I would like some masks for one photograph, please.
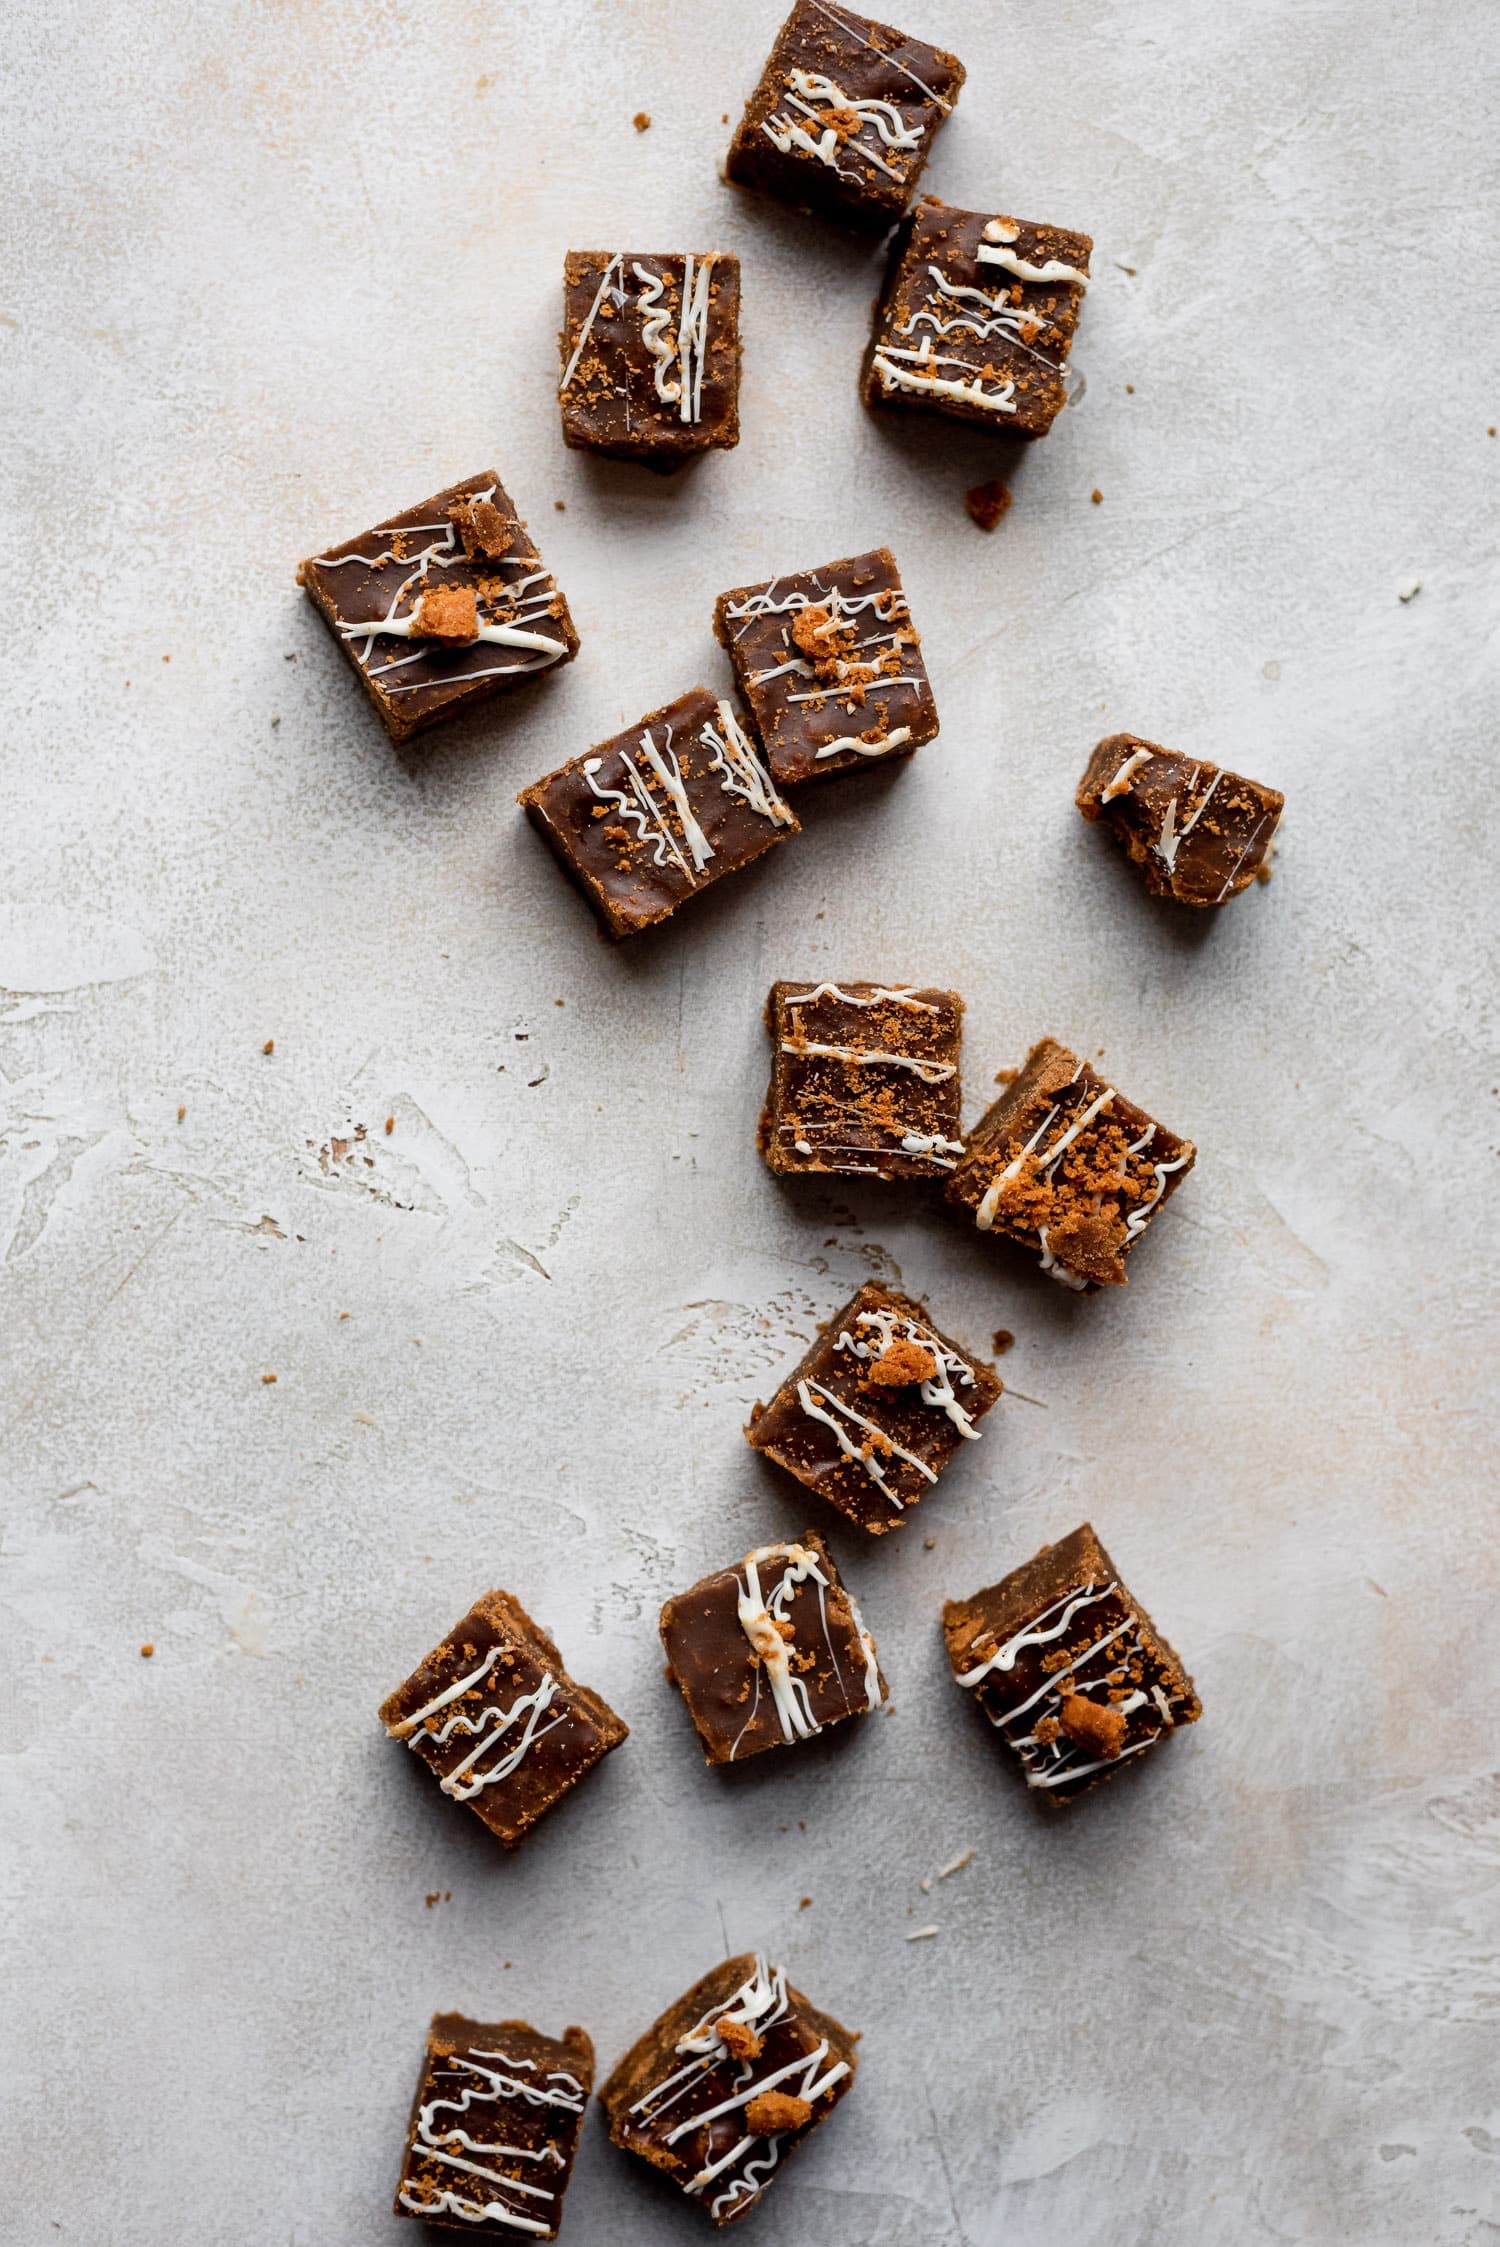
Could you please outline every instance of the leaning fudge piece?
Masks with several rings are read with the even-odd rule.
[[[568,2027],[561,2038],[548,2037],[522,2021],[479,2023],[459,2014],[438,2014],[432,2020],[394,2203],[395,2213],[457,2231],[485,2225],[544,2239],[556,2238],[594,2071],[593,2043],[580,2027]]]
[[[967,211],[924,197],[905,222],[893,246],[865,366],[863,393],[867,406],[941,413],[1029,439],[1045,436],[1066,399],[1067,359],[1088,278],[1091,237],[1059,228]]]
[[[738,1567],[722,1569],[666,1602],[659,1621],[669,1678],[680,1689],[709,1764],[727,1763],[812,1737],[832,1725],[880,1706],[887,1695],[874,1644],[822,1538],[809,1530],[799,1542],[767,1545],[747,1555]]]
[[[1195,906],[1218,906],[1248,887],[1264,867],[1286,799],[1278,792],[1202,760],[1186,758],[1129,734],[1117,734],[1097,744],[1074,799],[1085,820],[1101,822],[1142,872],[1149,892]]]
[[[1199,1718],[1201,1705],[1181,1661],[1125,1587],[1090,1525],[1086,1524],[971,1599],[944,1603],[944,1637],[957,1684],[969,1691],[1021,1764],[1027,1784],[1046,1804],[1062,1805],[1176,1728]]]
[[[824,0],[799,0],[784,23],[725,157],[725,177],[861,230],[882,234],[902,215],[929,154],[932,142],[958,96],[966,74],[957,57]]]
[[[738,258],[731,253],[645,253],[573,251],[565,259],[560,395],[563,438],[570,447],[638,462],[659,472],[671,472],[705,449],[737,445],[740,360]]]
[[[966,1441],[978,1441],[976,1421],[992,1408],[1004,1386],[989,1365],[966,1352],[934,1326],[923,1305],[877,1282],[868,1282],[821,1331],[767,1406],[757,1403],[745,1432],[748,1442],[871,1533],[880,1534],[900,1525]]]
[[[730,659],[775,779],[784,786],[864,768],[873,761],[909,754],[939,732],[936,707],[894,556],[883,548],[809,571],[724,593],[715,604],[714,630]]]
[[[382,1707],[379,1716],[391,1738],[404,1741],[436,1774],[444,1794],[469,1806],[508,1849],[518,1846],[533,1824],[628,1734],[628,1729],[602,1699],[570,1678],[556,1646],[509,1593],[496,1590],[486,1594]]]
[[[961,1158],[959,1063],[964,1002],[954,991],[863,983],[802,985],[778,981],[770,992],[764,1017],[773,1048],[772,1074],[759,1126],[759,1146],[769,1168],[781,1174],[832,1173],[885,1179],[932,1179]]]
[[[349,657],[390,736],[397,742],[575,657],[580,644],[567,605],[494,471],[488,470],[300,565],[298,579]]]
[[[788,1984],[785,1971],[758,1954],[744,1954],[715,1967],[667,2011],[619,2061],[599,2093],[614,2143],[640,2156],[700,2203],[719,2228],[740,2220],[757,2204],[783,2162],[851,2088],[857,2064],[854,2034]]]
[[[972,1218],[979,1231],[999,1233],[1036,1251],[1047,1274],[1078,1292],[1126,1282],[1125,1257],[1194,1163],[1196,1148],[1150,1118],[1059,1042],[1048,1037],[1034,1046],[1023,1068],[968,1135],[966,1153],[943,1186],[945,1200]]]
[[[799,823],[780,795],[729,703],[705,688],[696,688],[526,789],[518,799],[612,939],[624,938],[668,918],[682,903],[800,829]]]

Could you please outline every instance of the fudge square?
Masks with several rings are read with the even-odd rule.
[[[875,1535],[899,1526],[963,1445],[980,1438],[976,1422],[994,1406],[1004,1386],[987,1363],[971,1356],[935,1327],[922,1303],[870,1281],[824,1327],[767,1406],[757,1403],[745,1432],[749,1444]]]
[[[863,393],[867,406],[941,413],[1030,439],[1045,436],[1066,398],[1066,363],[1088,278],[1091,237],[1053,227],[957,209],[926,197],[913,210],[893,246],[866,362]]]
[[[806,572],[727,592],[716,602],[714,628],[729,657],[776,781],[784,786],[859,769],[875,761],[908,754],[938,734],[937,710],[895,560],[889,549],[881,548]]]
[[[485,2225],[549,2240],[556,2237],[594,2071],[593,2043],[582,2029],[568,2026],[561,2038],[548,2037],[521,2020],[484,2024],[453,2013],[434,2015],[413,2106],[394,2205],[395,2213],[457,2231]]]
[[[387,1699],[378,1713],[391,1738],[402,1740],[432,1768],[445,1795],[468,1805],[508,1849],[518,1846],[534,1823],[628,1734],[628,1729],[600,1697],[571,1679],[554,1644],[510,1594],[497,1590],[486,1593],[404,1684]]]
[[[957,99],[966,74],[957,57],[824,0],[797,0],[777,39],[725,157],[725,177],[861,230],[884,233],[905,210],[938,131]]]
[[[887,1694],[873,1642],[822,1538],[808,1530],[799,1542],[768,1544],[748,1554],[738,1567],[720,1570],[667,1601],[660,1614],[660,1629],[669,1678],[681,1692],[709,1764],[728,1763],[815,1736],[830,1726],[880,1706]]]
[[[599,2093],[614,2143],[640,2156],[701,2204],[719,2228],[738,2221],[755,2207],[792,2151],[827,2117],[852,2086],[857,2064],[855,2036],[789,1984],[785,1970],[755,1953],[728,1959],[693,1985],[618,2062]]]
[[[773,1048],[772,1073],[759,1127],[759,1147],[768,1166],[779,1174],[831,1173],[890,1179],[927,1179],[952,1169],[965,1152],[960,1138],[960,1059],[963,1001],[954,991],[863,983],[800,985],[782,980],[771,987],[764,1017]]]
[[[1199,1717],[1201,1706],[1183,1664],[1124,1585],[1090,1525],[1086,1524],[971,1599],[946,1602],[942,1616],[946,1646],[957,1684],[969,1692],[1020,1762],[1027,1784],[1046,1804],[1062,1805],[1177,1728]]]
[[[518,800],[589,904],[609,937],[620,940],[669,918],[682,903],[800,829],[728,702],[699,686],[526,789]]]
[[[570,660],[580,646],[566,603],[493,469],[486,471],[300,565],[298,579],[348,656],[389,734],[397,742]]]
[[[706,449],[737,445],[740,360],[738,259],[731,253],[676,254],[576,251],[567,253],[564,270],[564,324],[559,340],[563,371],[559,390],[563,435],[568,446],[641,463],[659,472],[672,472]]]
[[[1115,734],[1098,743],[1076,793],[1076,806],[1087,821],[1100,822],[1142,872],[1148,892],[1198,907],[1217,907],[1270,873],[1266,863],[1285,802],[1281,793],[1199,759],[1190,759],[1128,734]]]
[[[1048,1275],[1078,1292],[1126,1283],[1125,1258],[1196,1160],[1196,1147],[1152,1120],[1057,1040],[1048,1037],[1034,1046],[1021,1070],[968,1135],[967,1151],[944,1184],[944,1197],[982,1232],[997,1232],[1035,1251]]]

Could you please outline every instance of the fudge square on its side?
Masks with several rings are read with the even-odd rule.
[[[804,984],[774,983],[766,1005],[766,1026],[772,1045],[772,1072],[757,1135],[767,1167],[785,1176],[816,1173],[931,1182],[952,1171],[965,1151],[959,1136],[961,1099],[960,1062],[964,1001],[955,991],[861,982]]]
[[[866,1530],[878,1535],[901,1525],[965,1443],[980,1439],[976,1423],[997,1401],[1003,1385],[988,1363],[971,1355],[937,1328],[924,1305],[878,1282],[869,1282],[826,1324],[767,1405],[756,1405],[744,1434],[751,1445]]]
[[[612,940],[623,938],[662,922],[688,900],[800,829],[728,701],[700,686],[523,790],[519,801]]]
[[[566,602],[494,470],[487,470],[301,564],[297,577],[350,661],[388,733],[397,742],[573,659],[580,645]]]
[[[1024,1066],[967,1136],[966,1150],[942,1189],[948,1202],[981,1231],[1004,1236],[1039,1255],[1044,1272],[1079,1293],[1126,1282],[1125,1259],[1195,1161],[1196,1149],[1124,1098],[1087,1063],[1050,1037],[1033,1047]]]
[[[767,1544],[668,1600],[661,1610],[660,1629],[669,1678],[681,1692],[708,1764],[723,1764],[814,1737],[831,1726],[881,1706],[887,1691],[871,1637],[823,1539],[810,1530],[798,1542]]]
[[[594,2073],[593,2043],[581,2028],[569,2027],[555,2039],[516,2019],[484,2024],[453,2013],[434,2015],[413,2105],[394,2205],[395,2214],[473,2235],[476,2226],[555,2239]]]
[[[896,562],[889,549],[883,548],[719,595],[713,629],[729,657],[775,780],[784,786],[861,770],[908,756],[938,733],[937,710]]]
[[[628,1728],[603,1700],[570,1677],[556,1646],[512,1595],[499,1589],[485,1594],[379,1711],[389,1736],[403,1741],[433,1770],[445,1795],[467,1805],[508,1849],[518,1846],[534,1824],[628,1734]]]
[[[1025,439],[1045,437],[1066,400],[1067,361],[1088,281],[1091,237],[1052,226],[964,210],[924,197],[906,220],[894,241],[865,364],[862,395],[870,408],[939,413]]]
[[[957,99],[966,74],[957,57],[827,0],[797,0],[779,33],[725,157],[725,178],[862,231],[884,233],[905,209],[941,126]]]
[[[1200,759],[1192,759],[1124,733],[1098,743],[1074,798],[1084,819],[1100,823],[1141,872],[1148,892],[1196,907],[1218,907],[1270,872],[1267,862],[1285,800],[1280,792]]]
[[[785,1970],[758,1954],[744,1954],[714,1967],[659,2018],[617,2064],[599,2092],[614,2143],[644,2159],[702,2207],[719,2228],[739,2221],[756,2206],[792,2153],[851,2089],[857,2064],[856,2037],[837,2020],[813,2006],[788,1980]]]
[[[643,253],[572,250],[565,259],[559,396],[564,440],[571,447],[642,464],[660,473],[671,473],[707,449],[733,447],[738,441],[740,270],[733,253]]]
[[[956,1682],[970,1693],[1019,1762],[1028,1786],[1045,1805],[1061,1806],[1202,1712],[1198,1697],[1182,1662],[1123,1583],[1090,1525],[1085,1524],[998,1582],[967,1599],[946,1602],[942,1616],[946,1645]]]

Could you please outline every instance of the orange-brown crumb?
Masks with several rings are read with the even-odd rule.
[[[649,113],[642,110],[636,112],[632,120],[635,129],[639,132],[643,132],[649,129],[653,121]]]
[[[1095,1752],[1106,1760],[1118,1757],[1124,1744],[1128,1722],[1118,1708],[1093,1702],[1081,1693],[1064,1691],[1058,1717],[1061,1730],[1075,1745]]]
[[[142,1658],[151,1659],[155,1652],[154,1642],[147,1641],[142,1644],[139,1651]]]
[[[759,2056],[763,2048],[763,2041],[748,2024],[732,2016],[726,2015],[716,2024],[716,2034],[723,2047],[738,2059],[753,2060]]]
[[[992,1337],[992,1347],[995,1355],[1003,1355],[1014,1346],[1015,1336],[1010,1330],[996,1329]]]
[[[465,553],[469,559],[498,559],[505,554],[513,542],[517,526],[490,500],[476,499],[457,503],[450,511],[450,520],[457,531]]]
[[[1012,502],[1012,495],[1007,487],[997,479],[969,488],[965,495],[965,506],[970,517],[978,527],[987,532],[993,531],[1008,510]]]
[[[394,1115],[388,1115],[385,1121],[384,1128],[384,1132],[386,1136],[392,1135],[395,1127],[395,1120]]]
[[[1102,503],[1103,495],[1102,490],[1096,487],[1092,490],[1090,495],[1092,503],[1096,505]]]
[[[180,1104],[177,1109],[176,1115],[176,1119],[179,1124],[183,1121],[187,1112],[186,1104]]]
[[[264,1373],[261,1377],[261,1384],[267,1386],[276,1384],[278,1376],[274,1373]]]
[[[932,1351],[907,1338],[896,1338],[881,1356],[870,1364],[863,1378],[871,1385],[895,1387],[911,1385],[931,1379],[937,1373],[937,1361]]]
[[[806,2126],[812,2119],[813,2110],[809,2102],[794,2095],[774,2090],[761,2093],[747,2103],[744,2112],[747,2127],[756,2135],[769,2136]]]
[[[269,1038],[264,1042],[262,1050],[263,1055],[270,1056],[274,1051],[274,1047],[275,1043],[274,1038]]]
[[[473,586],[446,586],[432,588],[423,593],[414,613],[413,628],[418,636],[446,645],[466,645],[476,641],[478,634],[477,598]]]

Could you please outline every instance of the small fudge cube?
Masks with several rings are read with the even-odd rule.
[[[870,407],[942,413],[1027,439],[1045,436],[1065,402],[1067,359],[1087,283],[1091,238],[1081,233],[955,208],[925,197],[907,219],[893,247],[866,361],[863,396]]]
[[[1186,758],[1127,733],[1103,739],[1094,751],[1075,797],[1084,819],[1102,822],[1112,837],[1142,871],[1148,891],[1192,906],[1217,907],[1249,886],[1265,866],[1285,801],[1279,792],[1202,760]]]
[[[990,1410],[1003,1389],[991,1366],[967,1353],[935,1327],[922,1304],[871,1281],[826,1325],[767,1406],[757,1404],[745,1432],[748,1442],[867,1530],[878,1535],[900,1525],[965,1442],[978,1440],[977,1420]]]
[[[780,1174],[833,1173],[885,1179],[928,1179],[951,1170],[965,1151],[959,1137],[962,1000],[954,991],[863,983],[803,985],[778,981],[767,998],[766,1023],[773,1047],[772,1074],[759,1128],[760,1149],[769,1168]]]
[[[1023,1068],[967,1136],[967,1151],[944,1184],[944,1197],[984,1232],[996,1232],[1037,1252],[1048,1275],[1078,1292],[1126,1282],[1125,1260],[1150,1222],[1193,1165],[1197,1149],[1130,1103],[1088,1065],[1053,1038],[1035,1045]]]
[[[799,1542],[766,1545],[749,1554],[737,1568],[721,1569],[668,1601],[661,1610],[660,1629],[669,1677],[681,1692],[709,1764],[728,1763],[814,1736],[832,1725],[880,1706],[887,1695],[874,1644],[822,1538],[809,1530]]]
[[[740,360],[738,258],[729,252],[673,254],[573,251],[565,259],[560,398],[563,438],[569,446],[639,463],[669,473],[703,450],[737,445]]]
[[[346,652],[389,734],[397,742],[574,658],[580,645],[565,600],[493,470],[486,471],[300,565],[299,581]]]
[[[582,2028],[568,2027],[561,2038],[548,2037],[524,2022],[478,2023],[456,2013],[433,2017],[394,2203],[395,2213],[456,2231],[485,2226],[547,2239],[556,2237],[594,2071],[594,2047]]]
[[[1125,1587],[1090,1525],[1086,1524],[987,1589],[944,1606],[944,1636],[955,1679],[976,1701],[1021,1764],[1027,1784],[1047,1804],[1062,1805],[1201,1712],[1199,1700],[1181,1661]]]
[[[599,2093],[614,2143],[640,2156],[696,2201],[720,2228],[737,2221],[754,2209],[794,2149],[824,2120],[852,2086],[857,2063],[855,2037],[840,2022],[817,2009],[787,1981],[785,1970],[756,1953],[728,1959],[705,1976],[660,2018],[618,2062]]]
[[[802,573],[724,593],[716,602],[714,630],[729,656],[775,779],[784,786],[866,768],[874,762],[909,754],[939,732],[936,707],[895,559],[883,548]]]
[[[779,793],[729,703],[705,688],[696,688],[528,788],[518,799],[612,939],[623,938],[667,919],[686,900],[799,830],[799,823]]]
[[[570,1678],[556,1646],[509,1593],[493,1590],[484,1596],[380,1709],[380,1718],[391,1738],[402,1740],[433,1770],[445,1795],[468,1805],[508,1849],[518,1846],[533,1824],[628,1734],[628,1729],[602,1699]]]
[[[884,233],[905,210],[938,131],[957,99],[966,74],[957,57],[824,0],[798,0],[780,31],[724,160],[729,181],[770,194],[863,231]]]

